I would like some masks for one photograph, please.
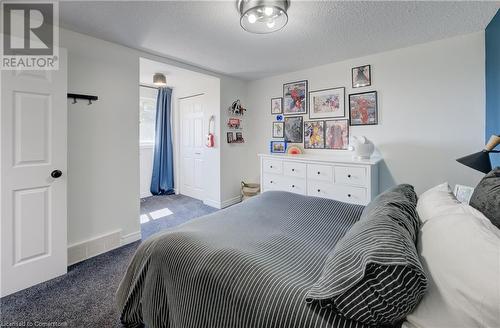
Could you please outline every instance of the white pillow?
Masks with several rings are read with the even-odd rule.
[[[402,327],[433,328],[446,328],[499,327],[500,319],[500,231],[486,218],[467,213],[436,216],[422,226],[419,237],[419,252],[423,266],[429,276],[429,286],[428,291],[418,306],[407,318]]]
[[[483,214],[469,205],[459,202],[453,193],[447,182],[439,185],[428,190],[419,196],[416,208],[420,218],[423,223],[433,218],[447,214],[472,214],[482,219],[486,219]]]

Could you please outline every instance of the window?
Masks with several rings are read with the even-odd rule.
[[[156,109],[157,90],[155,89],[140,86],[140,91],[140,144],[150,144],[154,143],[155,137],[155,131]]]

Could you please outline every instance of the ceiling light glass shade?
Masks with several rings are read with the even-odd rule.
[[[157,86],[166,86],[166,77],[164,74],[160,73],[155,73],[153,77],[153,84]]]
[[[243,29],[251,33],[264,34],[275,32],[280,30],[287,24],[288,20],[287,11],[289,7],[289,0],[238,0],[238,8],[240,12],[240,24]]]

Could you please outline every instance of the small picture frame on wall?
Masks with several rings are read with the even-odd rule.
[[[377,91],[370,91],[368,92],[358,93],[349,95],[349,101],[350,123],[351,126],[374,125],[378,125],[378,114]]]
[[[345,87],[337,87],[339,88],[334,88],[315,91],[311,91],[309,94],[309,119],[335,118],[345,118]]]
[[[304,124],[304,148],[309,149],[325,149],[325,134],[324,127],[325,121],[305,121]]]
[[[234,141],[234,133],[232,132],[227,132],[227,143],[233,143]]]
[[[284,122],[273,122],[273,126],[272,137],[275,138],[284,138]]]
[[[352,88],[357,88],[361,87],[370,86],[371,84],[371,65],[365,65],[361,66],[352,68]]]
[[[272,98],[271,101],[271,114],[275,115],[276,114],[282,114],[283,112],[283,99],[282,97],[278,97],[276,98]]]
[[[348,120],[326,120],[325,123],[325,149],[343,150],[347,150],[349,142],[349,125]]]
[[[308,95],[308,83],[307,79],[302,81],[299,81],[287,83],[283,85],[283,111],[284,115],[294,115],[305,114],[307,113]]]
[[[288,143],[303,143],[303,116],[291,116],[289,117],[285,117],[284,122],[285,141]]]
[[[270,145],[270,149],[271,153],[285,153],[286,151],[286,145],[287,145],[286,141],[271,141]]]

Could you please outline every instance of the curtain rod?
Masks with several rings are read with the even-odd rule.
[[[144,87],[154,89],[159,89],[159,87],[152,86],[145,84],[139,84],[140,87]]]

